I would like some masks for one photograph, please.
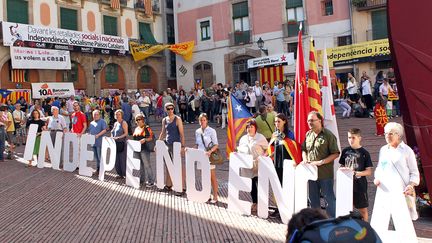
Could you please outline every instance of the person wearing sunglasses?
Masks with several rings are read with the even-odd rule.
[[[182,146],[182,150],[184,150],[185,141],[184,134],[183,124],[182,119],[174,114],[174,109],[175,107],[173,103],[169,102],[165,104],[165,109],[167,116],[162,119],[162,128],[161,132],[159,136],[159,140],[163,140],[168,147],[168,151],[172,159],[173,156],[173,146],[174,142],[180,142]],[[171,191],[172,183],[171,179],[169,175],[167,175],[164,190],[165,192]],[[185,173],[181,173],[183,174],[183,185],[185,181],[184,178]]]
[[[154,138],[153,132],[149,125],[145,124],[144,115],[140,113],[135,117],[135,119],[137,126],[134,131],[133,135],[133,139],[139,141],[141,144],[141,150],[138,154],[140,159],[140,185],[144,185],[145,182],[147,187],[152,187],[154,184],[154,177],[153,170],[151,166],[150,157],[151,152],[145,144],[146,143],[151,142]]]

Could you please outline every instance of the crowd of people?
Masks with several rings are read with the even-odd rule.
[[[252,155],[253,159],[253,166],[248,175],[252,180],[251,198],[253,202],[251,212],[255,214],[257,210],[258,156],[269,156],[274,162],[278,178],[282,183],[284,159],[291,159],[298,163],[305,162],[318,166],[318,180],[309,182],[309,203],[312,208],[325,208],[328,216],[334,217],[336,200],[333,190],[334,175],[333,170],[334,160],[340,157],[341,166],[354,172],[354,207],[358,209],[364,220],[368,220],[367,176],[371,175],[373,166],[368,151],[361,146],[361,129],[353,128],[348,133],[349,147],[339,151],[335,135],[323,126],[323,115],[317,112],[310,112],[307,121],[310,129],[303,144],[296,144],[293,133],[289,128],[293,102],[293,89],[290,82],[280,82],[271,90],[268,85],[257,82],[251,87],[240,81],[232,88],[218,83],[205,90],[198,87],[187,92],[181,87],[177,90],[169,89],[159,94],[149,91],[139,91],[133,94],[117,93],[103,98],[82,96],[78,100],[74,95],[67,99],[49,98],[42,100],[34,100],[30,104],[23,98],[12,104],[0,105],[0,160],[4,160],[5,141],[8,145],[6,155],[8,159],[12,158],[16,146],[25,145],[26,131],[30,124],[38,124],[38,133],[33,153],[35,158],[27,163],[29,167],[33,165],[39,152],[41,131],[50,131],[53,142],[57,131],[75,133],[79,136],[85,133],[94,134],[96,139],[93,148],[96,163],[95,174],[99,171],[100,165],[102,138],[109,135],[115,140],[117,149],[115,167],[119,179],[124,179],[126,174],[126,140],[131,139],[140,141],[142,148],[137,157],[141,160],[140,181],[144,187],[152,187],[155,182],[150,155],[154,150],[155,139],[164,140],[172,157],[174,142],[180,142],[184,151],[185,143],[184,124],[198,121],[199,126],[195,132],[195,148],[202,150],[209,156],[218,149],[219,145],[216,130],[209,125],[214,124],[224,129],[227,125],[227,97],[231,93],[250,110],[253,116],[246,124],[246,132],[240,140],[236,151]],[[401,155],[394,163],[401,176],[401,187],[406,195],[412,195],[414,186],[419,184],[419,174],[412,150],[402,142],[403,132],[402,126],[396,123],[385,123],[383,129],[387,144],[381,150],[376,175],[375,185],[380,186],[382,174],[393,172],[383,165],[385,159],[396,151]],[[372,108],[373,96],[368,76],[363,75],[361,84],[357,84],[351,74],[347,89],[351,101],[364,100],[368,109]],[[215,165],[211,165],[211,175],[212,195],[209,195],[209,203],[218,203],[218,182],[215,171]],[[376,84],[374,92],[387,102],[386,86],[390,77],[389,73],[380,86]],[[151,127],[154,123],[162,123],[162,132],[156,137]],[[168,192],[172,191],[172,180],[167,175],[163,191]],[[359,91],[351,91],[357,87],[361,87],[362,100],[358,98]],[[271,213],[270,217],[280,217],[277,209]],[[388,86],[387,91],[396,90]],[[321,202],[321,197],[325,200],[325,206]],[[50,159],[46,152],[46,161]],[[276,104],[276,112],[272,106]],[[185,180],[183,172],[183,186]]]

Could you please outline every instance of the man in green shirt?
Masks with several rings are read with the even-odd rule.
[[[263,134],[267,141],[271,141],[270,140],[275,129],[275,123],[274,125],[275,119],[275,115],[272,113],[267,113],[267,108],[264,104],[259,107],[259,113],[260,115],[256,117],[256,121],[258,129],[257,130],[258,133]]]
[[[306,138],[302,145],[302,156],[304,161],[318,167],[318,177],[317,181],[309,181],[309,198],[312,208],[320,208],[320,194],[322,194],[328,205],[326,209],[328,216],[335,217],[335,205],[336,201],[333,189],[333,183],[334,175],[333,168],[334,160],[339,157],[340,152],[337,144],[337,140],[334,134],[329,130],[323,127],[323,118],[321,114],[315,111],[309,113],[307,121],[310,129],[306,134]]]

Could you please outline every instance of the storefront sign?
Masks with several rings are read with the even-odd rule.
[[[60,82],[56,83],[32,83],[32,98],[37,99],[49,97],[67,97],[74,96],[75,92],[73,83],[63,82]]]
[[[89,53],[97,53],[111,55],[125,55],[129,48],[128,43],[128,39],[116,36],[103,35],[99,34],[81,32],[70,30],[46,27],[6,22],[2,22],[3,40],[3,46],[16,46],[49,49],[53,49],[75,51],[79,51]]]
[[[70,54],[69,51],[54,50],[31,48],[21,47],[17,47],[11,46],[10,51],[11,60],[13,69],[47,69],[66,70],[70,70],[71,68]]]
[[[253,68],[266,66],[271,65],[276,65],[283,64],[292,65],[295,63],[294,60],[294,53],[284,53],[280,54],[251,59],[248,60],[248,68]]]
[[[330,67],[336,66],[340,66],[358,63],[387,60],[391,60],[390,53],[390,49],[388,39],[380,39],[382,40],[377,40],[359,43],[351,45],[342,46],[333,48],[327,48],[327,55]],[[323,52],[319,51],[319,60],[322,64],[322,53]]]

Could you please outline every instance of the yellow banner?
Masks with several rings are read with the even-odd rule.
[[[371,41],[358,43],[351,45],[342,46],[333,48],[327,48],[327,55],[330,67],[337,66],[347,65],[355,63],[367,62],[374,61],[374,59],[378,57],[390,55],[390,49],[388,39],[382,39]],[[322,49],[318,53],[319,58],[318,58],[320,66],[322,66]]]
[[[134,42],[130,41],[130,51],[133,57],[134,61],[138,61],[142,60],[159,52],[167,48],[179,55],[180,55],[187,61],[191,60],[192,58],[192,54],[194,46],[194,41],[186,42],[170,45],[157,45],[145,44],[141,44]]]

